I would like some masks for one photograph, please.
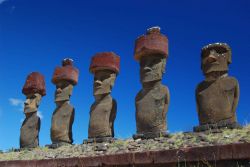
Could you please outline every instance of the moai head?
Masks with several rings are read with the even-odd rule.
[[[30,115],[32,113],[37,112],[42,96],[44,96],[46,95],[45,82],[43,75],[37,72],[31,72],[33,73],[29,74],[27,78],[24,86],[22,90],[22,93],[26,95],[26,100],[24,104],[24,112],[26,115]]]
[[[213,43],[215,44],[210,44],[202,48],[201,56],[202,58],[201,67],[204,74],[206,76],[213,72],[225,72],[225,74],[228,70],[228,65],[232,62],[231,53],[231,48],[225,43]]]
[[[145,83],[154,81],[158,81],[162,79],[162,76],[165,71],[166,64],[166,60],[168,56],[168,41],[167,37],[160,32],[160,27],[153,27],[149,29],[148,28],[146,35],[141,36],[136,40],[135,45],[135,51],[134,56],[137,61],[140,61],[140,79],[142,83]]]
[[[52,77],[52,81],[56,86],[55,97],[55,101],[58,105],[59,104],[62,102],[69,101],[70,97],[72,94],[73,86],[77,84],[78,83],[78,79],[79,73],[78,69],[73,66],[73,60],[68,58],[67,58],[62,61],[62,67],[57,67],[54,72],[53,79]]]
[[[101,53],[97,53],[94,57],[93,55],[92,60],[90,66],[90,72],[94,74],[94,79],[93,92],[94,96],[96,96],[110,93],[114,84],[116,77],[119,72],[120,68],[120,57],[115,54],[116,53],[110,52],[103,52]]]

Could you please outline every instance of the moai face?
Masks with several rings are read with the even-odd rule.
[[[114,85],[114,84],[116,77],[116,73],[112,72],[114,71],[106,70],[98,70],[100,71],[96,71],[94,75],[94,94],[95,96],[98,95],[106,94],[110,93]]]
[[[154,81],[158,81],[162,79],[163,72],[164,74],[165,72],[166,62],[166,58],[163,57],[159,55],[160,56],[143,56],[140,60],[140,78],[142,83],[145,83]]]
[[[55,102],[68,101],[69,101],[70,97],[72,94],[73,89],[73,85],[71,84],[69,83],[71,82],[65,81],[61,81],[57,83],[56,84],[55,98]]]
[[[37,111],[42,97],[46,95],[45,83],[44,76],[37,72],[33,72],[28,75],[25,83],[23,87],[22,92],[26,97],[26,101],[24,103],[24,112],[26,115],[27,116],[31,113],[33,113]]]
[[[26,101],[24,103],[24,112],[25,114],[29,114],[37,111],[42,97],[39,93],[34,93],[36,94],[30,94],[26,95]]]
[[[220,43],[215,43],[217,44],[211,44],[203,48],[202,55],[202,65],[201,65],[204,75],[207,75],[213,72],[227,72],[228,70],[228,66],[231,62],[231,50],[228,45]]]

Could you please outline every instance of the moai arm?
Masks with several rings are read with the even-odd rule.
[[[114,137],[114,121],[116,117],[117,109],[117,104],[116,100],[113,99],[112,102],[112,108],[110,116],[110,125],[112,133],[112,137]]]
[[[198,89],[199,85],[198,85],[195,91],[195,95],[196,105],[196,110],[199,115],[200,111],[198,99]]]
[[[137,128],[141,129],[140,128],[140,123],[138,119],[138,114],[140,111],[138,108],[137,103],[142,97],[142,90],[140,90],[137,94],[135,98],[135,103],[136,113],[135,111],[136,124]],[[138,129],[137,130],[138,132]]]
[[[38,118],[38,124],[37,128],[38,134],[37,133],[38,137],[37,135],[37,142],[39,146],[39,135],[41,124],[41,120],[39,116]]]
[[[164,111],[163,116],[165,116],[168,110],[169,105],[170,101],[170,93],[168,88],[166,86],[166,93],[165,98]]]
[[[38,128],[37,126],[38,133],[40,130],[41,124],[41,120],[39,116],[38,118]]]
[[[236,109],[238,105],[240,93],[240,90],[238,81],[236,79],[236,84],[235,88],[234,99],[232,109],[233,114],[237,113],[236,112]]]

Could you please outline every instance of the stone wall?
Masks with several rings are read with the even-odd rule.
[[[250,143],[244,143],[242,144],[233,144],[218,146],[199,147],[193,148],[179,149],[173,150],[155,151],[139,152],[118,154],[114,155],[109,155],[90,157],[58,159],[43,160],[23,161],[10,161],[0,162],[0,167],[14,167],[18,166],[23,167],[45,167],[43,166],[50,167],[96,167],[100,166],[109,167],[117,167],[115,166],[124,167],[250,167]]]

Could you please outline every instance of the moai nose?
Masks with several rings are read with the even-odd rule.
[[[59,87],[56,91],[57,93],[61,93],[62,91],[61,87],[60,89]]]
[[[94,83],[95,86],[99,86],[103,83],[99,80],[96,80]]]
[[[28,105],[29,104],[29,100],[26,100],[24,103],[24,105]]]
[[[149,67],[144,67],[144,71],[147,72],[149,72],[153,70]]]
[[[207,59],[208,64],[209,63],[212,63],[217,61],[217,57],[213,55],[209,55]]]

